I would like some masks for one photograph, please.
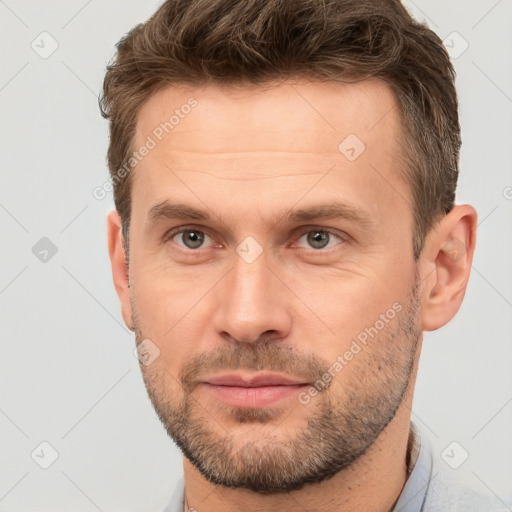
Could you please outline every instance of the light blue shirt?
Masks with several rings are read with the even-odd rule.
[[[431,445],[424,432],[420,432],[416,424],[411,423],[411,440],[408,447],[411,463],[410,474],[403,488],[399,498],[392,512],[510,512],[512,509],[504,505],[499,498],[491,494],[484,495],[469,488],[456,478],[453,470],[449,468],[439,459],[433,456]],[[163,512],[184,512],[184,481],[181,477],[169,502]]]

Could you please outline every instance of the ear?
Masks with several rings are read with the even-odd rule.
[[[470,273],[476,240],[477,214],[474,208],[468,205],[457,205],[433,228],[427,237],[421,259],[422,274],[425,282],[422,319],[424,331],[433,331],[448,323],[455,315],[459,309],[464,296]]]
[[[133,330],[133,322],[131,306],[128,273],[128,268],[125,257],[125,250],[121,226],[121,218],[116,210],[113,210],[108,213],[107,218],[108,245],[114,285],[121,304],[122,315],[125,323],[130,330]]]

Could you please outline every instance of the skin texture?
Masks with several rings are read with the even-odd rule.
[[[399,120],[394,96],[383,82],[369,79],[353,85],[295,80],[258,88],[249,85],[235,89],[220,86],[167,88],[151,96],[139,114],[134,147],[141,147],[157,126],[193,97],[198,104],[174,126],[137,166],[134,171],[128,269],[117,211],[108,214],[108,237],[113,276],[125,323],[136,332],[137,344],[148,338],[160,353],[149,365],[140,364],[148,393],[165,427],[185,451],[184,467],[187,501],[198,511],[270,510],[389,511],[397,499],[406,480],[405,456],[413,391],[423,331],[436,329],[447,323],[459,309],[467,284],[475,242],[476,212],[469,205],[458,205],[430,231],[419,261],[413,260],[413,220],[409,186],[396,172],[400,154],[396,141]],[[202,380],[229,371],[247,377],[268,369],[310,385],[299,389],[306,390],[329,368],[334,372],[328,387],[301,403],[297,392],[266,407],[242,407],[225,404]],[[184,204],[208,212],[209,220],[153,218],[147,212],[165,201]],[[285,212],[343,201],[345,218],[325,218],[291,222],[285,219]],[[352,162],[337,147],[351,133],[365,144],[365,150]],[[170,229],[184,227],[205,238],[198,249],[187,248],[182,233],[166,236]],[[349,361],[345,355],[359,335],[373,326],[377,332]],[[324,249],[314,245],[315,232],[333,231]],[[331,369],[341,355],[345,362],[340,372]],[[392,309],[394,318],[376,323]],[[258,255],[249,263],[242,255]],[[273,459],[280,469],[272,473]],[[262,471],[253,471],[257,460]]]

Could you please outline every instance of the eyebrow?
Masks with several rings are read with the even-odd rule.
[[[339,219],[351,221],[367,227],[375,224],[375,220],[370,217],[367,212],[356,206],[347,202],[341,201],[331,201],[331,202],[300,209],[288,209],[282,214],[277,214],[273,216],[274,223],[280,223],[284,222],[295,223],[303,222],[322,219]],[[165,219],[171,220],[175,219],[188,220],[209,220],[210,216],[208,212],[182,203],[174,203],[166,200],[153,206],[148,212],[148,218],[154,222]]]
[[[210,218],[209,214],[205,211],[197,209],[181,203],[170,203],[167,199],[161,203],[154,205],[148,212],[148,219],[155,221],[162,219],[181,219],[204,220],[209,220]]]

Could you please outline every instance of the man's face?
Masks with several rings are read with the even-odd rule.
[[[137,338],[159,357],[141,367],[150,398],[163,423],[189,460],[212,482],[259,492],[286,491],[327,478],[360,458],[395,415],[410,379],[420,335],[418,273],[413,258],[413,220],[409,186],[399,178],[398,113],[393,95],[381,81],[373,80],[352,84],[286,82],[262,89],[251,87],[235,90],[216,86],[166,89],[151,97],[139,114],[134,148],[147,144],[149,135],[156,144],[134,170],[129,248],[130,305]],[[160,127],[174,115],[168,134]],[[194,216],[186,208],[203,211],[203,216]]]

